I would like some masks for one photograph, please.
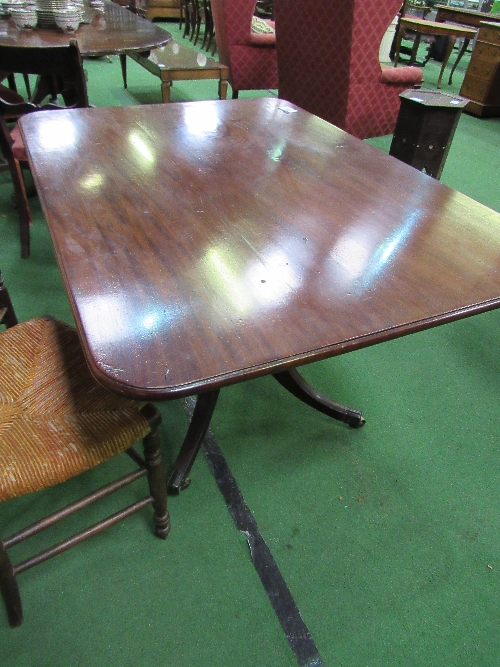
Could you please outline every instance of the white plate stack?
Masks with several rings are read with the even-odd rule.
[[[63,12],[74,9],[77,15],[77,19],[79,23],[83,23],[84,11],[83,0],[36,0],[38,17],[38,26],[43,27],[52,27],[56,25],[56,15]]]

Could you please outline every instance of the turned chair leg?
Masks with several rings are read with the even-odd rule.
[[[161,417],[153,406],[147,405],[141,410],[151,426],[151,432],[143,438],[144,456],[150,493],[153,499],[153,503],[155,530],[156,535],[165,540],[171,529],[169,513],[167,507],[167,497],[165,477],[165,473],[161,451],[161,446],[158,428],[161,422]]]
[[[2,542],[0,540],[0,592],[6,608],[9,623],[11,627],[17,627],[21,625],[23,620],[22,604],[13,566]]]

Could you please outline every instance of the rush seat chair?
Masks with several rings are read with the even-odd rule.
[[[0,331],[0,501],[16,502],[15,498],[51,487],[94,467],[123,452],[127,453],[137,465],[133,471],[113,481],[7,537],[2,537],[2,526],[0,522],[0,590],[6,607],[9,624],[14,628],[23,622],[23,612],[17,580],[18,574],[74,546],[149,505],[153,505],[155,534],[165,540],[170,529],[165,480],[158,429],[162,418],[153,406],[122,398],[101,387],[90,374],[75,329],[66,324],[48,317],[40,317],[19,324],[0,272],[0,319],[7,328]],[[8,549],[142,477],[147,477],[148,489],[145,495],[138,489],[133,503],[70,537],[14,565],[8,554]],[[131,446],[139,440],[143,440],[144,460]],[[32,499],[35,505],[42,501],[38,495]]]

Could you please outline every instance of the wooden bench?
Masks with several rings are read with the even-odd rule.
[[[155,49],[148,53],[137,53],[129,52],[120,56],[124,87],[127,88],[127,79],[126,60],[127,56],[156,76],[161,79],[162,102],[170,102],[170,91],[173,81],[186,80],[198,80],[215,79],[219,81],[218,88],[219,99],[225,100],[227,95],[228,79],[228,67],[205,55],[176,42],[171,42],[163,47]]]

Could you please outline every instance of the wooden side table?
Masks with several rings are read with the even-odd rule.
[[[400,95],[401,105],[390,149],[390,155],[439,180],[443,169],[462,110],[468,102],[463,98],[440,92],[420,89],[421,90],[408,90]]]
[[[481,22],[496,22],[499,20],[497,16],[473,10],[469,10],[457,7],[439,5],[435,5],[434,9],[437,10],[435,21],[440,22],[451,22],[476,28],[480,27]]]
[[[411,31],[416,33],[416,35],[410,59],[410,65],[414,64],[420,40],[422,35],[440,35],[448,37],[448,43],[437,83],[437,89],[441,88],[442,78],[447,64],[457,38],[464,38],[464,42],[459,54],[450,74],[449,83],[451,83],[453,73],[461,58],[465,52],[469,43],[476,35],[477,30],[461,26],[451,25],[441,22],[423,20],[406,17],[402,17],[399,23],[399,27],[396,39],[396,50],[394,60],[394,67],[398,64],[401,42],[405,31]]]
[[[500,116],[500,19],[497,23],[481,22],[476,44],[472,54],[470,62],[465,75],[460,94],[470,100],[465,109],[466,112],[479,117],[492,116]]]
[[[228,78],[228,67],[205,55],[176,42],[172,42],[165,46],[154,50],[149,53],[132,53],[122,54],[120,57],[124,87],[127,88],[126,56],[129,57],[161,80],[162,102],[170,103],[170,91],[173,81],[186,80],[198,80],[215,79],[219,81],[218,88],[219,99],[225,100],[227,96]]]

